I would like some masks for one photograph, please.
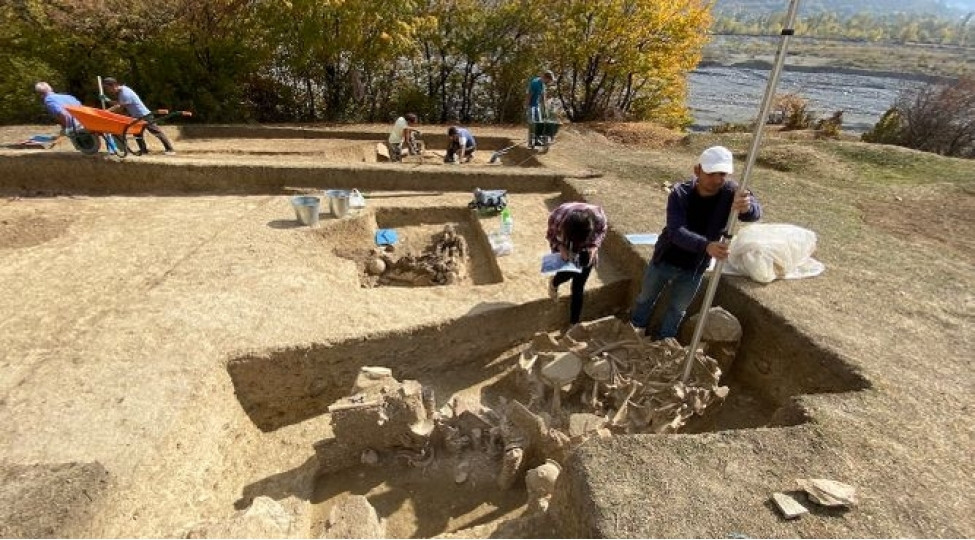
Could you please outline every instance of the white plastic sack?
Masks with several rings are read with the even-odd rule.
[[[740,229],[731,241],[728,263],[740,272],[761,283],[768,283],[776,279],[796,277],[799,272],[804,277],[821,274],[823,265],[810,257],[815,250],[817,240],[815,232],[790,224],[754,224]]]

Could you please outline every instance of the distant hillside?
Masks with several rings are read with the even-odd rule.
[[[945,16],[961,16],[975,10],[975,0],[860,0],[853,2],[846,0],[800,0],[800,16],[825,11],[845,15],[851,15],[864,12],[873,14],[882,15],[900,12],[919,14],[935,14]],[[741,13],[763,13],[785,11],[789,4],[789,0],[716,0],[715,12],[720,15],[733,15]]]

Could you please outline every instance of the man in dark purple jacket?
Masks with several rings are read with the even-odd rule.
[[[727,177],[734,171],[732,153],[726,147],[716,146],[705,150],[694,168],[695,178],[675,185],[668,199],[666,224],[656,243],[652,259],[644,273],[641,291],[637,297],[631,315],[631,324],[638,328],[647,328],[658,299],[666,287],[670,286],[669,300],[657,338],[676,337],[678,329],[686,311],[698,289],[711,258],[727,259],[729,247],[719,242],[732,210],[737,211],[742,222],[758,221],[761,216],[761,207],[757,199],[749,192],[739,192],[738,185]]]

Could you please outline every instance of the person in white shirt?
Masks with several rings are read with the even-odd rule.
[[[143,119],[147,124],[145,130],[150,132],[161,141],[168,156],[175,153],[172,143],[161,129],[155,124],[154,117],[149,109],[144,104],[138,95],[128,86],[119,84],[115,78],[107,77],[102,81],[106,92],[115,98],[116,104],[108,109],[113,112],[120,112],[124,110],[130,117]],[[144,139],[144,132],[135,136],[141,155],[149,152]]]
[[[418,123],[418,119],[415,114],[410,113],[396,119],[388,139],[388,145],[391,161],[398,162],[402,160],[404,146],[410,155],[420,155],[419,137],[420,133],[415,127]]]

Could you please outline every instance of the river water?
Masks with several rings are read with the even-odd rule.
[[[844,110],[843,130],[858,132],[869,130],[895,101],[902,90],[917,87],[923,83],[890,76],[823,72],[791,72],[786,66],[780,76],[776,93],[797,93],[809,101],[808,108],[817,113],[820,118],[829,116],[837,110]],[[692,130],[705,130],[722,123],[750,123],[757,115],[770,73],[768,70],[733,66],[709,66],[697,68],[689,77],[689,105],[693,118]]]

